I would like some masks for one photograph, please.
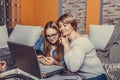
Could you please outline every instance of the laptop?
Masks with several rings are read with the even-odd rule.
[[[43,65],[38,62],[36,53],[35,49],[31,46],[29,46],[21,44],[15,43],[8,41],[9,50],[10,50],[12,56],[16,67],[19,68],[24,71],[36,77],[41,78],[45,78],[51,76],[55,74],[57,74],[65,69],[63,68],[65,67],[55,65],[47,66]]]

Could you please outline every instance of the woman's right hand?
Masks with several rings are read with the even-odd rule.
[[[65,54],[70,51],[70,43],[67,36],[65,37],[61,37],[61,43],[64,47],[64,54]]]
[[[37,55],[38,60],[40,60],[43,56],[44,55]]]
[[[43,55],[39,55],[37,56],[38,62],[41,62],[41,64],[44,56]]]
[[[38,56],[38,61],[45,65],[48,65],[49,60],[45,57],[42,55],[38,55],[37,58]]]
[[[45,65],[51,65],[55,64],[56,60],[55,62],[54,58],[50,57],[45,57],[41,55],[39,56],[38,57],[38,61]]]
[[[64,45],[69,44],[68,38],[66,37],[60,37],[60,42],[64,47]]]

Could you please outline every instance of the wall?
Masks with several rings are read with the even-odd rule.
[[[0,0],[0,26],[4,25],[5,23],[5,8],[4,10],[5,5],[3,4],[5,4],[5,0]]]
[[[85,32],[85,28],[86,24],[85,25],[86,21],[86,0],[63,0],[62,3],[63,3],[62,8],[62,14],[66,13],[67,12],[73,12],[71,13],[75,14],[77,20],[77,24],[78,28],[77,26],[77,31],[82,34],[86,33]]]
[[[35,16],[34,19],[34,21],[35,19],[34,24],[39,25],[45,26],[43,25],[47,24],[45,23],[51,20],[57,20],[58,16],[58,0],[33,0],[35,1],[34,5],[35,3],[34,8],[35,9],[34,13],[35,11],[34,16]]]
[[[100,0],[94,0],[90,1],[92,0],[87,0],[87,1],[86,5],[87,4],[86,8],[87,6],[86,15],[86,33],[89,33],[89,25],[92,24],[99,24],[100,22]]]
[[[99,24],[100,22],[100,15],[101,17],[100,10],[100,4],[101,0],[62,0],[63,5],[62,6],[62,14],[67,13],[65,12],[70,12],[74,13],[77,17],[77,21],[78,25],[77,30],[78,31],[83,34],[86,33],[90,32],[89,31],[89,25],[92,24]]]
[[[103,24],[109,24],[116,25],[120,25],[120,0],[103,0],[103,17],[102,15],[103,19]]]
[[[40,25],[44,27],[44,25],[45,25],[47,21],[52,20],[56,20],[58,17],[58,0],[21,0],[21,24],[34,25]],[[100,18],[100,0],[86,0],[86,23],[85,21],[86,25],[87,26],[83,26],[86,27],[86,31],[84,32],[88,33],[89,31],[89,24],[99,24]]]
[[[44,26],[46,23],[47,22],[51,20],[56,20],[58,17],[58,0],[21,0],[21,24],[34,25],[40,25],[44,27]]]
[[[34,12],[33,14],[34,10],[33,12],[34,8],[33,10],[33,4],[34,0],[21,0],[21,24],[29,25],[33,25],[34,24],[33,20],[34,22],[33,18],[34,14],[33,16]]]

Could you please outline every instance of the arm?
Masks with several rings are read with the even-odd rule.
[[[76,45],[73,46],[69,52],[67,52],[64,56],[65,62],[67,66],[70,70],[70,71],[74,72],[78,71],[83,64],[84,63],[85,53],[84,49],[80,49],[82,48],[80,46],[76,44]]]
[[[71,50],[70,45],[68,44],[70,44],[67,37],[61,37],[61,42],[64,47],[64,54],[65,54]]]
[[[55,58],[49,57],[39,56],[39,59],[38,59],[42,64],[47,65],[57,65],[62,66],[64,65],[60,63],[54,59]]]
[[[64,65],[54,59],[55,58],[49,57],[45,57],[49,60],[49,64],[57,65],[60,66],[64,66]]]
[[[34,47],[38,55],[39,54],[43,54],[44,52],[44,48],[43,50],[44,44],[44,40],[42,36],[40,36],[40,37],[35,44]]]

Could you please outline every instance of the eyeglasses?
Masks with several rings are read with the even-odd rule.
[[[54,33],[50,35],[46,35],[48,38],[53,37],[55,37],[57,34],[58,33]]]

